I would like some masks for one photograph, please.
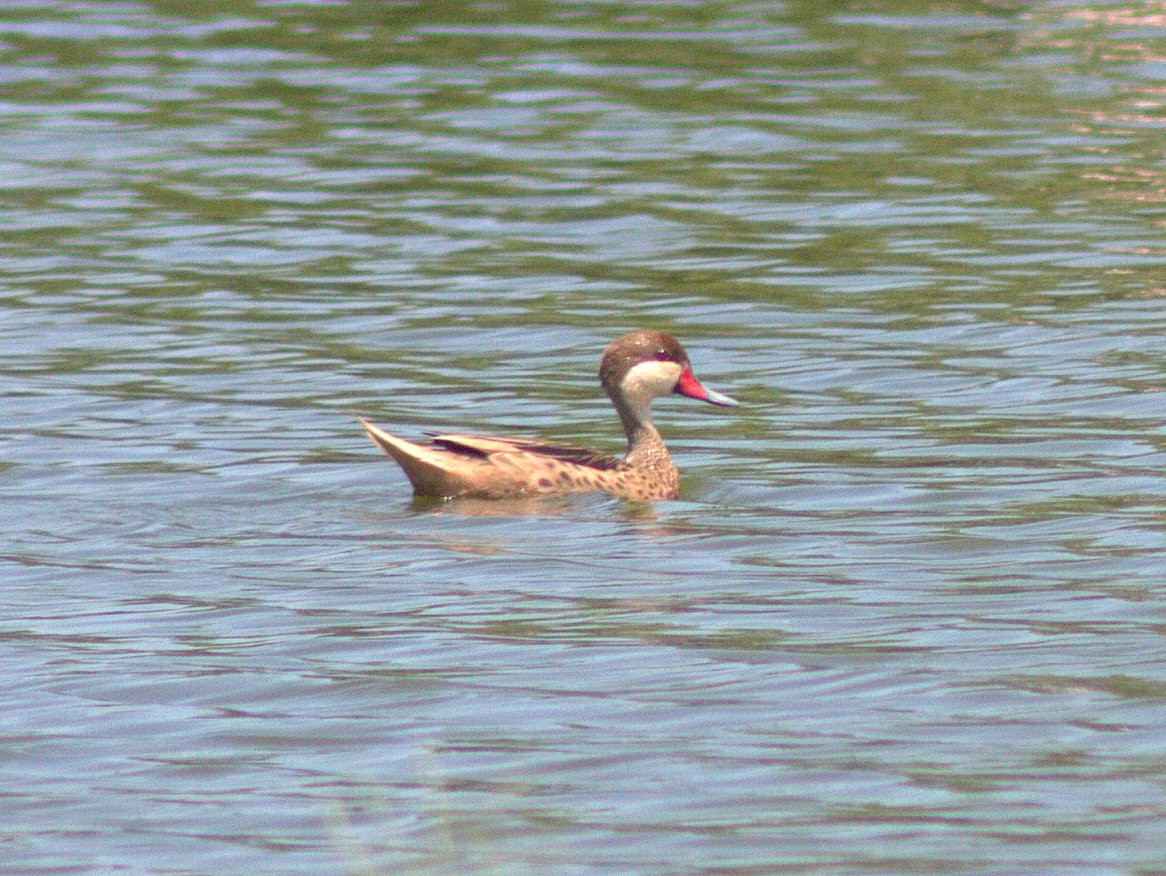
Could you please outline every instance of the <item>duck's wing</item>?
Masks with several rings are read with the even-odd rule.
[[[455,452],[460,452],[484,458],[501,453],[528,453],[601,470],[611,470],[618,466],[620,460],[608,454],[568,443],[542,439],[506,438],[457,434],[436,434],[431,436],[432,444]]]

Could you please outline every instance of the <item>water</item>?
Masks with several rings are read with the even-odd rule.
[[[7,873],[1150,872],[1166,868],[1166,592],[1166,386],[1162,16],[1142,4],[929,5],[685,4],[29,3],[0,12],[0,163],[5,229],[0,270],[2,553],[0,858]],[[593,380],[598,353],[613,336],[643,324],[675,331],[704,381],[745,403],[733,412],[664,399],[656,416],[684,473],[684,500],[642,508],[595,496],[538,506],[413,504],[401,473],[375,453],[353,420],[360,414],[410,436],[432,427],[535,433],[615,450],[619,428]]]

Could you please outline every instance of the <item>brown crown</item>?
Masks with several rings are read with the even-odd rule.
[[[600,381],[609,394],[618,387],[629,370],[640,363],[648,361],[670,361],[683,365],[688,364],[688,358],[678,341],[670,335],[660,331],[643,329],[632,332],[613,341],[605,350],[601,359],[599,374]]]

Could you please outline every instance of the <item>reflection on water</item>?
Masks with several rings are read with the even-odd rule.
[[[0,273],[6,390],[0,397],[5,495],[0,688],[9,792],[0,808],[1,858],[12,872],[119,869],[214,872],[735,872],[1152,870],[1163,861],[1161,583],[1166,555],[1161,130],[1163,20],[1150,7],[716,5],[27,3],[0,12],[0,176],[8,230]],[[732,420],[661,399],[655,414],[683,472],[684,501],[637,507],[599,496],[523,505],[412,502],[404,477],[365,442],[356,414],[418,436],[427,428],[538,434],[618,450],[622,431],[594,380],[596,357],[610,338],[642,324],[676,332],[712,385],[730,386],[744,404]]]

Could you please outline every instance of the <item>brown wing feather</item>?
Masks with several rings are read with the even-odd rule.
[[[611,455],[572,444],[542,439],[506,438],[452,434],[432,435],[432,444],[445,449],[484,458],[496,453],[530,453],[601,470],[611,470],[618,466],[619,460]]]

